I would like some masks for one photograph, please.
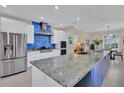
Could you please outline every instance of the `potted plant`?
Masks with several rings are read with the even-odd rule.
[[[97,51],[98,49],[98,47],[101,43],[102,45],[102,40],[100,39],[97,39],[93,40],[93,41],[96,46]]]

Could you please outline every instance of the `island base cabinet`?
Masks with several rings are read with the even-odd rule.
[[[46,75],[38,69],[36,67],[32,66],[32,87],[62,87],[62,86],[52,79]]]
[[[77,83],[74,87],[100,87],[109,69],[110,64],[109,60],[110,62],[110,55],[106,55],[108,56],[105,56],[105,58],[99,61],[101,62],[97,63],[89,73]]]

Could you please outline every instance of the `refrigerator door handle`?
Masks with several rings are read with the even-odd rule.
[[[4,44],[4,55],[6,55],[6,48]]]
[[[12,54],[13,56],[13,45],[11,46]]]

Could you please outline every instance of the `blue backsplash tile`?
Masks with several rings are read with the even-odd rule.
[[[51,36],[39,35],[35,35],[34,38],[34,42],[36,43],[34,43],[36,46],[36,48],[40,48],[43,47],[47,48],[51,47]]]
[[[29,44],[28,42],[27,46],[28,50],[34,49],[35,48],[35,44]]]
[[[41,35],[35,34],[36,33],[40,32],[42,28],[41,29],[40,23],[34,22],[32,22],[33,27],[34,25],[34,40],[34,44],[27,44],[28,49],[30,50],[31,49],[44,47],[47,48],[56,47],[51,44],[51,36],[43,35]],[[51,26],[49,25],[47,25],[47,31],[51,32]]]

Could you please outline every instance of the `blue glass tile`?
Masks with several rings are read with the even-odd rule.
[[[35,47],[35,45],[33,44],[27,44],[28,51],[29,50],[36,48]]]
[[[35,44],[37,47],[38,48],[44,47],[47,48],[51,47],[51,37],[50,36],[40,35],[35,35],[34,40]]]

